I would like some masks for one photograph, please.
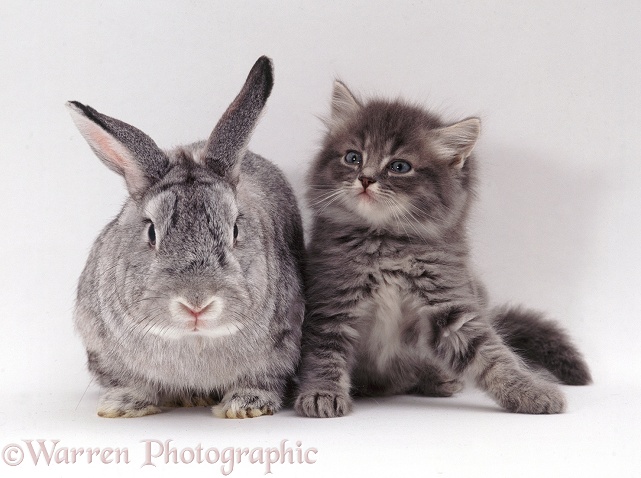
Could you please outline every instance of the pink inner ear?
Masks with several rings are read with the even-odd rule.
[[[89,128],[85,130],[88,141],[101,158],[102,160],[111,165],[114,170],[124,176],[128,188],[131,194],[146,186],[146,181],[144,176],[137,167],[128,150],[116,140],[98,126],[92,124]]]
[[[124,172],[127,168],[127,163],[121,152],[117,151],[118,148],[114,148],[113,141],[110,137],[105,134],[103,130],[94,126],[91,128],[90,135],[91,141],[96,149],[109,161],[113,163],[119,169]]]

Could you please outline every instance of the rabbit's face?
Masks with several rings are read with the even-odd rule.
[[[247,306],[257,302],[255,298],[262,285],[254,278],[268,276],[259,238],[247,231],[260,227],[258,219],[244,218],[237,205],[235,190],[240,181],[240,165],[252,132],[273,86],[272,61],[262,56],[252,68],[242,89],[217,123],[208,140],[168,152],[161,150],[151,138],[135,127],[74,101],[67,105],[78,128],[98,157],[111,169],[124,177],[131,198],[118,218],[112,244],[105,245],[106,255],[95,264],[108,288],[101,296],[117,310],[112,320],[125,322],[126,335],[140,339],[152,335],[175,339],[187,337],[218,337],[235,333],[249,327]]]
[[[248,293],[241,267],[235,255],[242,219],[239,214],[234,191],[229,184],[221,180],[204,167],[186,163],[173,167],[161,182],[151,189],[139,206],[139,214],[132,225],[137,246],[127,279],[133,281],[136,294],[130,300],[130,315],[142,333],[170,338],[195,337],[199,336],[216,337],[232,334],[245,327],[242,312],[235,304],[247,303]]]

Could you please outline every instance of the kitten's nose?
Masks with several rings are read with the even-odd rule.
[[[357,179],[359,179],[363,186],[364,190],[366,190],[370,184],[372,184],[376,182],[376,179],[370,177],[362,176],[361,176]]]

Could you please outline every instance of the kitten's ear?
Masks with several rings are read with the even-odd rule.
[[[344,83],[339,80],[335,80],[332,94],[331,117],[333,121],[340,120],[350,116],[361,108],[361,104],[360,103],[351,92]]]
[[[479,118],[469,118],[449,126],[436,129],[431,131],[430,139],[436,150],[436,154],[444,160],[449,162],[455,168],[462,169],[466,160],[470,155],[477,141],[480,134],[481,122]]]

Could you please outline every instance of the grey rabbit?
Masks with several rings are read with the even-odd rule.
[[[295,198],[283,174],[269,161],[247,150],[249,139],[273,86],[273,71],[270,58],[260,57],[252,68],[240,93],[226,110],[207,140],[163,151],[140,130],[75,101],[66,103],[77,126],[94,152],[108,167],[124,177],[129,196],[118,216],[106,226],[95,242],[79,281],[74,323],[86,347],[89,370],[103,388],[97,414],[103,417],[137,417],[160,412],[163,406],[214,405],[215,416],[241,418],[272,414],[282,406],[284,391],[299,361],[304,302],[301,270],[304,251],[302,223]]]

